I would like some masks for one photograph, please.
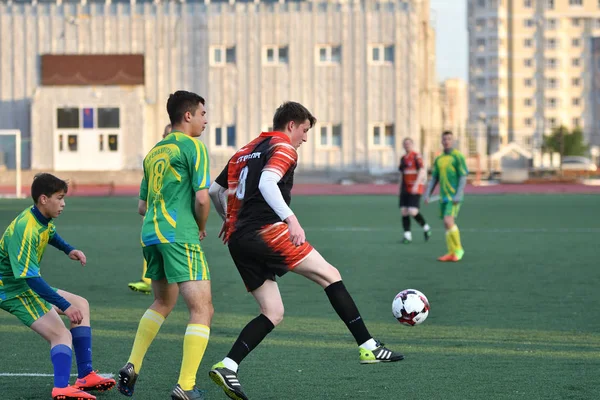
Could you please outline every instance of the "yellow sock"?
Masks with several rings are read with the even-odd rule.
[[[127,361],[134,365],[136,374],[140,372],[143,360],[143,359],[149,347],[159,331],[161,326],[165,319],[161,314],[151,309],[147,309],[140,321],[129,360]]]
[[[452,230],[454,227],[449,230],[446,231],[446,241],[448,249],[448,253],[446,254],[454,254],[454,250],[455,250],[454,246],[454,242],[452,238]]]
[[[200,324],[188,324],[184,338],[183,353],[183,358],[178,383],[184,391],[192,390],[196,382],[196,377],[198,369],[206,349],[209,340],[210,330],[208,326]]]
[[[456,224],[449,230],[451,241],[452,239],[454,251],[464,250],[462,248],[459,229],[458,228]]]
[[[144,260],[143,266],[142,279],[143,282],[150,285],[151,284],[151,280],[150,279],[145,277],[145,275],[147,271],[147,262]]]

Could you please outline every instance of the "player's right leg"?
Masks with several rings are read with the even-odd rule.
[[[283,303],[277,283],[267,278],[260,287],[251,291],[260,308],[261,314],[247,324],[241,332],[228,354],[222,361],[214,365],[209,373],[210,378],[223,389],[226,395],[232,399],[237,400],[246,400],[248,399],[238,378],[238,369],[239,365],[283,319],[284,311]]]
[[[151,306],[146,310],[139,323],[131,353],[127,363],[119,372],[118,384],[117,386],[119,391],[126,396],[132,396],[134,392],[134,387],[141,369],[143,360],[148,349],[158,333],[164,321],[169,315],[176,303],[179,291],[176,284],[169,284],[165,275],[163,259],[157,244],[152,246],[148,246],[143,249],[145,259],[148,261],[148,271],[147,275],[151,277],[152,281],[152,286],[155,299]]]
[[[325,260],[314,248],[311,253],[297,266],[292,271],[306,277],[316,283],[323,287],[334,309],[340,318],[346,325],[359,347],[360,357],[360,362],[363,364],[400,361],[405,357],[401,354],[387,349],[384,344],[374,339],[369,332],[364,322],[354,301],[342,281],[339,271]]]
[[[72,357],[71,343],[72,343],[71,333],[66,328],[63,322],[56,311],[50,308],[44,315],[37,319],[29,327],[51,344],[51,359],[54,369],[54,386],[52,390],[52,398],[55,400],[63,400],[96,399],[96,397],[79,389],[69,385]],[[29,310],[39,314],[40,310],[36,311],[32,303],[25,300]],[[46,301],[38,298],[42,302]]]

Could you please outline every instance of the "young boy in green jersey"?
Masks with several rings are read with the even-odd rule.
[[[455,221],[458,215],[464,196],[464,190],[466,185],[468,172],[465,159],[461,152],[453,148],[453,136],[451,131],[445,131],[442,135],[442,142],[444,153],[435,159],[432,170],[432,176],[425,194],[425,204],[428,204],[431,195],[437,183],[440,185],[440,204],[441,218],[443,219],[446,231],[446,240],[448,249],[448,253],[438,258],[439,261],[448,262],[448,261],[455,262],[461,260],[464,254],[464,250],[461,244],[460,234]]]
[[[167,109],[172,126],[171,133],[151,149],[144,159],[144,175],[140,188],[138,211],[144,217],[142,225],[141,238],[143,253],[148,269],[145,275],[151,279],[155,299],[140,321],[128,362],[119,372],[118,389],[124,395],[133,397],[134,387],[145,355],[161,326],[176,304],[179,293],[183,296],[191,316],[184,336],[183,356],[178,383],[172,391],[171,398],[175,400],[204,400],[205,393],[195,388],[196,374],[208,343],[213,312],[209,269],[199,241],[206,237],[206,226],[210,204],[208,189],[210,185],[208,153],[204,144],[196,138],[202,134],[207,123],[204,99],[195,93],[178,91],[168,97]]]
[[[51,397],[56,400],[66,400],[95,399],[96,397],[84,391],[91,390],[110,390],[115,384],[115,380],[98,375],[92,368],[92,352],[89,304],[86,299],[68,292],[50,287],[40,275],[40,264],[47,245],[49,244],[64,252],[71,259],[86,265],[86,255],[65,242],[57,233],[53,222],[62,212],[65,206],[64,198],[68,190],[66,182],[50,174],[45,173],[36,175],[31,187],[31,194],[35,205],[24,210],[10,224],[0,240],[0,308],[14,315],[51,344],[50,357],[54,367],[54,386]],[[73,386],[69,386],[72,357],[72,347],[75,353],[78,371],[78,378]],[[67,330],[59,314],[68,316],[72,329]]]

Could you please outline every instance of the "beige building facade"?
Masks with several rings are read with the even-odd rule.
[[[300,170],[348,170],[389,171],[395,169],[402,151],[401,138],[412,137],[420,149],[432,145],[421,133],[423,124],[431,121],[421,109],[435,107],[429,99],[435,97],[422,88],[435,86],[435,38],[428,18],[429,0],[281,1],[206,1],[104,2],[1,2],[0,8],[0,129],[19,129],[24,134],[24,168],[66,170],[139,169],[144,155],[159,138],[167,119],[165,104],[169,93],[182,88],[202,94],[207,100],[209,126],[202,138],[210,152],[211,163],[216,169],[223,165],[235,149],[270,127],[273,112],[284,100],[302,101],[319,118],[309,142],[300,149]],[[40,80],[42,55],[143,55],[143,81],[137,85],[44,86]],[[421,49],[419,37],[428,33],[427,50]]]
[[[532,150],[538,150],[543,142],[543,136],[551,132],[552,128],[562,125],[572,128],[581,127],[589,143],[600,144],[597,102],[600,79],[596,82],[600,65],[597,61],[600,50],[598,39],[600,35],[600,2],[593,0],[468,0],[469,60],[469,121],[471,126],[479,126],[478,130],[490,132],[493,150],[512,141]]]

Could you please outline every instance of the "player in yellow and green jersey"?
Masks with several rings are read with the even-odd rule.
[[[134,282],[129,283],[128,286],[131,290],[136,292],[140,292],[144,294],[150,294],[152,291],[151,280],[145,276],[147,269],[147,263],[144,259],[143,265],[143,269],[141,279],[140,281]],[[166,138],[166,136],[170,134],[172,129],[171,124],[165,126],[162,136],[162,139]]]
[[[66,182],[50,174],[42,173],[35,176],[31,189],[31,195],[35,204],[21,212],[10,224],[0,239],[0,308],[14,315],[23,323],[50,343],[50,358],[54,368],[54,386],[52,390],[52,398],[56,400],[68,400],[97,399],[84,391],[107,390],[115,386],[115,379],[99,376],[92,368],[92,341],[89,303],[83,298],[63,290],[52,288],[40,275],[40,265],[48,244],[62,251],[71,259],[79,262],[85,267],[87,259],[84,253],[65,242],[57,233],[53,220],[61,214],[65,206],[64,198],[68,190]],[[69,385],[73,351],[76,358],[78,378],[73,386]],[[70,322],[70,332],[65,326],[58,314],[67,316]],[[7,348],[18,343],[18,339],[4,341]]]
[[[124,395],[131,396],[146,353],[164,321],[173,309],[180,292],[187,305],[190,316],[183,342],[183,358],[178,382],[171,394],[173,400],[199,400],[205,398],[204,392],[195,387],[197,371],[208,343],[213,312],[209,269],[199,242],[206,237],[206,226],[210,204],[208,189],[210,185],[208,153],[204,144],[197,139],[203,132],[207,123],[204,99],[197,94],[185,91],[178,91],[168,97],[167,109],[173,129],[167,137],[155,145],[146,156],[143,163],[144,174],[140,188],[138,212],[144,216],[141,233],[141,242],[147,266],[146,277],[151,279],[155,300],[141,318],[128,362],[119,372],[118,389]]]
[[[445,131],[442,135],[442,142],[444,153],[435,159],[432,170],[432,176],[425,194],[425,203],[427,204],[432,193],[437,183],[439,183],[441,219],[443,218],[446,231],[446,240],[448,249],[448,253],[438,258],[439,261],[451,261],[455,262],[461,260],[464,254],[464,250],[461,244],[460,235],[458,228],[455,222],[459,212],[464,196],[464,190],[466,185],[468,172],[464,155],[459,151],[453,148],[453,136],[451,131]]]

